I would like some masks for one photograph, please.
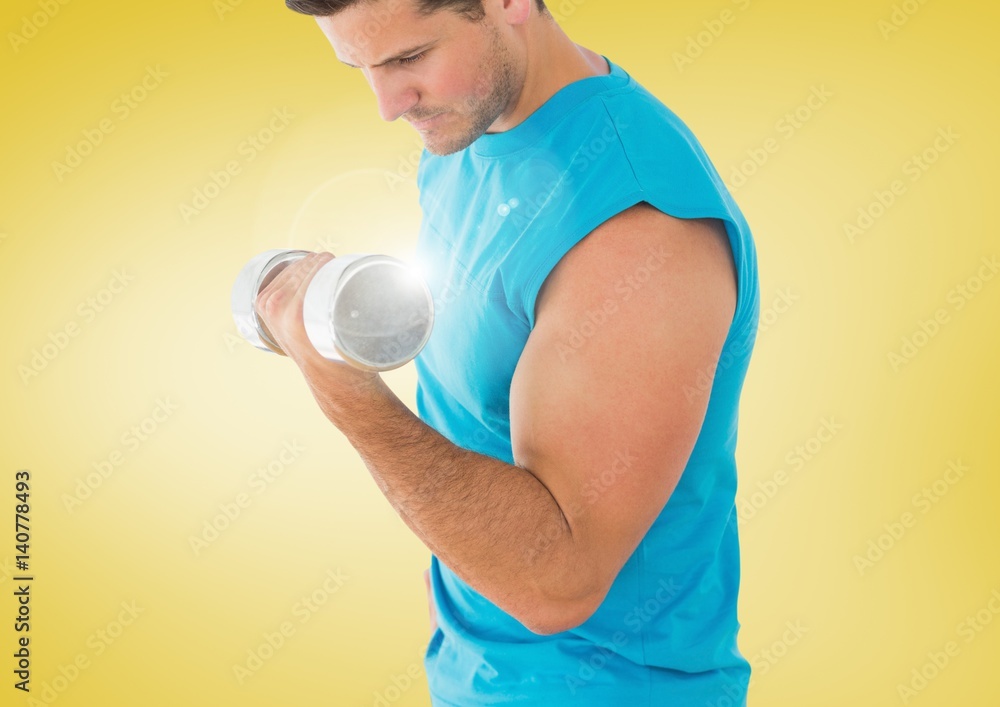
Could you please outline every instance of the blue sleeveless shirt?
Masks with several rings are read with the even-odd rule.
[[[547,706],[744,705],[751,668],[737,647],[738,622],[736,612],[740,568],[735,499],[737,480],[735,453],[739,397],[755,340],[759,315],[757,256],[749,227],[699,142],[679,118],[610,59],[610,74],[585,78],[563,87],[524,121],[507,132],[483,135],[466,149],[443,157],[423,151],[417,177],[423,219],[414,256],[435,298],[435,323],[429,342],[415,360],[418,377],[416,400],[420,418],[458,446],[514,464],[510,439],[509,392],[513,372],[534,324],[535,300],[542,282],[564,254],[605,220],[642,201],[678,218],[715,218],[724,221],[737,270],[738,291],[736,311],[718,365],[684,387],[687,398],[706,396],[709,401],[703,427],[676,489],[633,555],[628,559],[596,613],[578,628],[549,636],[537,635],[472,588],[435,556],[431,557],[431,587],[439,625],[423,657],[433,705],[452,707],[510,704]]]

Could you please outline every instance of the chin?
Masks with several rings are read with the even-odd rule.
[[[426,150],[432,154],[438,156],[444,156],[452,154],[468,147],[475,140],[462,140],[460,143],[453,140],[440,140],[424,138],[423,142]]]
[[[468,147],[479,138],[482,133],[470,134],[467,133],[458,135],[451,133],[452,134],[438,135],[434,134],[423,137],[423,143],[428,152],[437,156],[443,156],[452,154],[460,151]]]

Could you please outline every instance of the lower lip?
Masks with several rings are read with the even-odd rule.
[[[438,115],[424,121],[416,122],[411,123],[415,128],[419,130],[423,130],[433,126],[437,124],[446,114],[438,114]]]

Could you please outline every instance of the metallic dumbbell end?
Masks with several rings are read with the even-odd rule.
[[[388,371],[402,366],[417,356],[429,339],[433,326],[433,300],[428,287],[412,268],[402,261],[385,255],[354,254],[338,257],[323,266],[312,279],[306,293],[303,310],[306,332],[317,351],[328,359],[345,361],[358,368],[374,371]]]
[[[250,260],[240,272],[233,286],[231,296],[231,308],[237,330],[242,337],[257,348],[282,355],[285,355],[260,321],[254,306],[259,293],[279,273],[291,263],[306,256],[309,251],[281,249],[273,249],[265,252]]]

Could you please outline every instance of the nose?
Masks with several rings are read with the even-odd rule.
[[[408,79],[402,74],[381,73],[377,71],[367,71],[366,76],[370,85],[376,96],[380,115],[384,121],[394,121],[412,109],[419,102],[419,93],[413,86],[408,83]]]

